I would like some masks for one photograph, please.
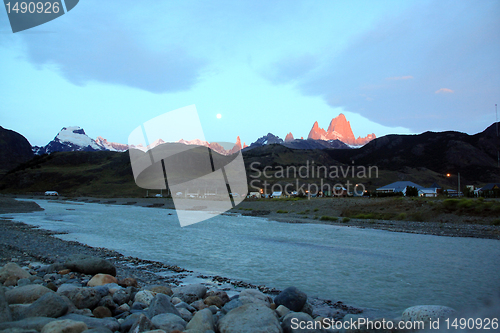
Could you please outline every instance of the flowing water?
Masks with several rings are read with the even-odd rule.
[[[131,256],[163,262],[206,274],[214,274],[279,289],[294,285],[311,296],[341,301],[350,305],[375,309],[397,316],[408,306],[430,304],[445,305],[460,309],[481,305],[483,300],[500,290],[500,240],[446,237],[312,224],[291,224],[269,221],[263,218],[236,216],[219,216],[181,229],[174,210],[82,203],[76,204],[36,200],[45,211],[23,214],[8,214],[17,220],[51,230],[69,232],[58,237],[67,240],[75,240],[92,246],[109,248]]]

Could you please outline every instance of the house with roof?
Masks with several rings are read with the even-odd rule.
[[[406,195],[406,190],[408,186],[414,187],[418,189],[419,190],[423,189],[423,186],[422,186],[410,181],[399,181],[384,186],[376,189],[377,194],[378,193],[403,193],[403,195]]]
[[[500,183],[489,183],[478,190],[478,194],[483,196],[490,197],[496,197],[500,195]]]
[[[436,183],[433,183],[430,187],[426,188],[419,189],[418,194],[421,197],[437,197],[442,191],[442,190],[441,186]]]

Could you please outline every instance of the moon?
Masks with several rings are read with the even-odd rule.
[[[217,119],[221,119],[222,115],[220,113],[216,115]]]

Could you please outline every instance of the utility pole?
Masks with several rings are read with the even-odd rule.
[[[495,104],[496,118],[496,125],[497,139],[497,146],[498,144],[499,144],[498,139],[499,135],[498,124],[498,119],[497,104]],[[497,148],[497,162],[499,169],[500,167],[500,151],[498,147],[498,145]]]

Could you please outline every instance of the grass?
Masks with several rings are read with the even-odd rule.
[[[348,223],[351,219],[348,217],[344,217],[342,220],[343,223]]]
[[[396,218],[398,220],[405,220],[407,218],[407,214],[403,212],[404,213],[400,213]]]
[[[319,211],[319,208],[314,208],[313,212],[314,211],[315,212]]]
[[[280,214],[285,214],[289,212],[285,210],[284,210],[277,210],[276,212]]]

